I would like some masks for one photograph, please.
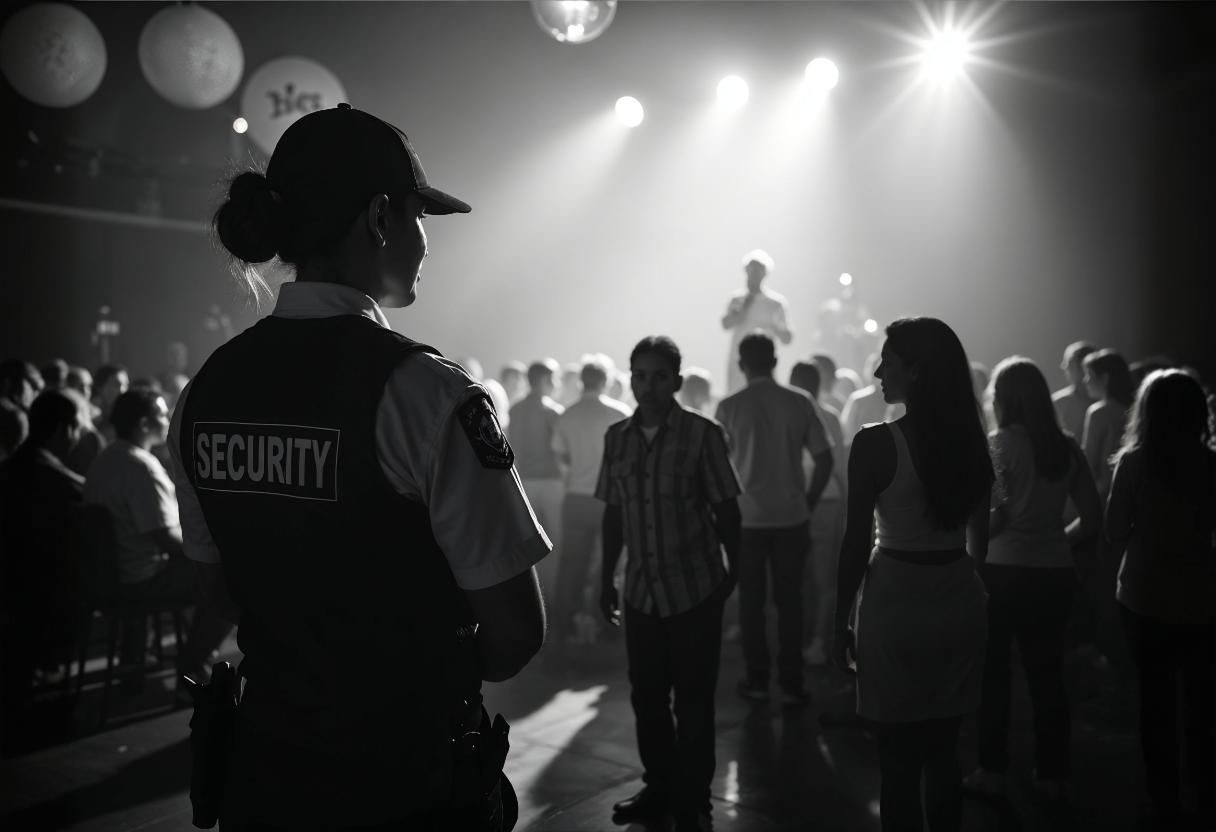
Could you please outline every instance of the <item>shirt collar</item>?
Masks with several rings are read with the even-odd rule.
[[[378,303],[362,292],[349,286],[325,281],[286,282],[279,288],[279,296],[272,314],[277,317],[293,319],[307,319],[333,317],[344,315],[360,315],[376,322],[386,328],[391,328]]]
[[[684,416],[685,409],[677,400],[673,404],[667,414],[666,418],[660,427],[675,428]],[[640,420],[640,407],[629,417],[630,427],[632,429],[641,430],[643,426]]]
[[[755,384],[772,383],[776,383],[774,376],[768,375],[770,376],[761,376],[748,379],[746,383],[750,386]]]

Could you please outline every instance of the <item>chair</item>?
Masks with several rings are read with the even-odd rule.
[[[85,668],[95,615],[108,619],[106,637],[106,661],[98,726],[106,723],[120,630],[125,620],[137,616],[152,616],[158,657],[163,661],[160,631],[161,614],[168,613],[172,616],[175,640],[178,651],[182,650],[184,627],[181,599],[176,597],[161,597],[132,599],[124,597],[119,579],[116,536],[112,517],[108,509],[101,505],[83,505],[80,510],[80,536],[83,578],[83,631],[80,637],[76,688],[78,696],[84,685]],[[141,661],[139,672],[145,672]]]

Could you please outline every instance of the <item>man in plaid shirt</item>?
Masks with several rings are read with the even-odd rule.
[[[630,355],[631,387],[639,405],[634,415],[609,427],[595,496],[607,503],[603,524],[602,612],[611,624],[619,625],[622,613],[613,575],[623,547],[629,548],[623,589],[628,665],[645,786],[638,794],[614,805],[614,820],[623,823],[674,814],[677,830],[712,829],[710,791],[714,768],[714,694],[719,670],[723,604],[735,586],[741,522],[736,497],[742,492],[720,424],[675,402],[681,384],[679,348],[667,336],[652,336],[641,340]],[[674,689],[674,719],[670,701]]]

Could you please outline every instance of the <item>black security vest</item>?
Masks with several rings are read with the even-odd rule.
[[[181,422],[181,456],[222,561],[229,592],[242,613],[237,640],[245,656],[240,669],[248,681],[242,705],[242,720],[261,734],[338,759],[392,757],[402,792],[441,788],[442,761],[461,699],[477,697],[480,685],[470,640],[459,638],[473,617],[433,535],[426,506],[399,495],[385,478],[376,454],[375,421],[385,383],[394,368],[413,352],[430,350],[359,315],[314,319],[266,318],[218,349],[193,380]]]

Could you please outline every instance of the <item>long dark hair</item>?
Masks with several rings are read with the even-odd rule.
[[[917,471],[926,490],[929,514],[939,528],[950,529],[964,524],[974,509],[985,499],[995,479],[979,406],[973,388],[970,363],[959,339],[950,327],[938,319],[919,317],[895,320],[886,330],[888,348],[899,356],[916,374],[909,387],[907,421],[915,435],[918,449]]]
[[[1069,470],[1070,450],[1068,440],[1060,427],[1045,377],[1034,362],[1024,356],[1011,356],[1000,361],[994,370],[992,381],[993,403],[999,426],[1004,428],[1020,424],[1027,432],[1031,442],[1036,470],[1039,475],[1050,481],[1058,481]]]
[[[1207,400],[1202,387],[1195,379],[1181,370],[1169,369],[1151,372],[1141,384],[1132,407],[1122,444],[1111,461],[1116,463],[1126,454],[1138,450],[1144,454],[1148,474],[1180,498],[1193,501],[1209,515],[1216,496],[1211,448],[1212,431]]]

